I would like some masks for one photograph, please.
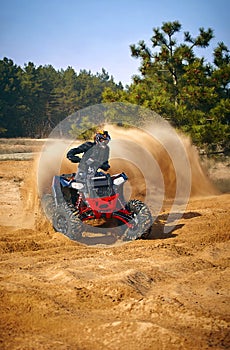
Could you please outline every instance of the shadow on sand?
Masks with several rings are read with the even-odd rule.
[[[169,216],[167,213],[159,215],[151,227],[148,234],[144,235],[139,239],[149,240],[173,238],[177,236],[176,231],[182,228],[185,224],[174,224],[175,220],[179,218],[187,220],[201,215],[200,213],[194,212],[187,212],[182,215],[179,213],[170,214],[170,220],[171,221],[167,222]],[[86,245],[93,246],[109,246],[119,245],[123,243],[122,238],[122,232],[119,227],[110,224],[106,224],[95,227],[88,225],[87,232],[83,233],[82,237],[78,239],[78,242]],[[167,223],[167,233],[165,231],[166,223]],[[103,233],[102,228],[105,229]]]
[[[165,239],[172,238],[178,236],[174,232],[180,229],[185,225],[183,224],[173,224],[174,221],[179,217],[181,217],[181,219],[191,219],[195,217],[201,216],[201,214],[197,212],[187,212],[182,215],[182,217],[180,213],[175,213],[170,215],[170,219],[169,223],[173,223],[171,225],[167,224],[167,232],[165,232],[165,229],[169,214],[163,214],[159,215],[153,224],[151,228],[150,233],[145,237],[141,237],[146,240],[161,239]]]

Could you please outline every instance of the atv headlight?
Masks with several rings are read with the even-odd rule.
[[[72,182],[71,185],[71,187],[77,190],[79,190],[83,188],[84,186],[84,184],[82,183]]]
[[[125,182],[125,179],[121,176],[113,180],[114,185],[118,186],[119,185],[120,185]]]

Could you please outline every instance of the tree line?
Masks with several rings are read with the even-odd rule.
[[[132,77],[132,83],[124,88],[121,83],[116,84],[113,78],[103,68],[101,73],[92,74],[90,71],[82,70],[77,74],[72,67],[57,71],[50,65],[37,67],[31,62],[21,67],[16,65],[11,59],[5,58],[0,61],[0,137],[46,137],[58,123],[72,113],[89,106],[103,102],[127,102],[153,110],[169,121],[175,128],[189,134],[195,144],[209,152],[223,152],[228,153],[230,148],[230,102],[229,98],[230,76],[230,60],[229,49],[223,42],[219,42],[213,53],[213,61],[209,62],[196,54],[197,49],[206,49],[214,37],[213,29],[200,28],[197,36],[193,37],[189,32],[184,32],[183,42],[178,39],[182,26],[178,21],[163,23],[160,28],[153,28],[153,34],[150,39],[151,48],[142,39],[136,44],[130,45],[131,56],[140,60],[139,73]]]
[[[0,63],[0,137],[27,137],[38,138],[47,137],[55,126],[69,115],[75,112],[91,105],[97,104],[102,102],[102,94],[106,87],[115,90],[123,89],[122,83],[116,84],[113,79],[103,68],[101,73],[92,74],[90,71],[82,70],[77,74],[73,68],[69,67],[65,70],[55,70],[52,65],[42,66],[37,67],[31,62],[25,64],[23,68],[17,65],[10,59],[4,58]]]

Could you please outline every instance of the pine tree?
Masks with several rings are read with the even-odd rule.
[[[21,118],[23,114],[23,110],[24,108],[21,104],[22,94],[23,96],[20,78],[21,74],[21,68],[14,64],[13,61],[7,58],[2,59],[0,62],[0,133],[1,137],[14,137],[22,132],[21,122]]]
[[[178,21],[162,23],[161,28],[153,28],[152,45],[150,49],[143,40],[130,46],[132,57],[140,59],[139,75],[133,76],[133,82],[125,93],[114,93],[110,90],[104,94],[104,101],[120,101],[124,99],[151,109],[170,121],[172,125],[190,134],[197,145],[204,147],[208,152],[228,149],[229,131],[229,72],[229,49],[221,42],[214,51],[214,67],[203,58],[195,55],[195,48],[207,48],[214,35],[212,28],[200,28],[198,34],[195,38],[188,32],[184,32],[184,42],[178,42],[178,36],[182,27]]]

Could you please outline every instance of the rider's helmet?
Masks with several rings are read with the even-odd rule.
[[[97,132],[94,137],[94,140],[96,143],[97,144],[104,146],[109,143],[109,142],[111,139],[110,135],[109,135],[108,131],[100,130],[98,131]]]

